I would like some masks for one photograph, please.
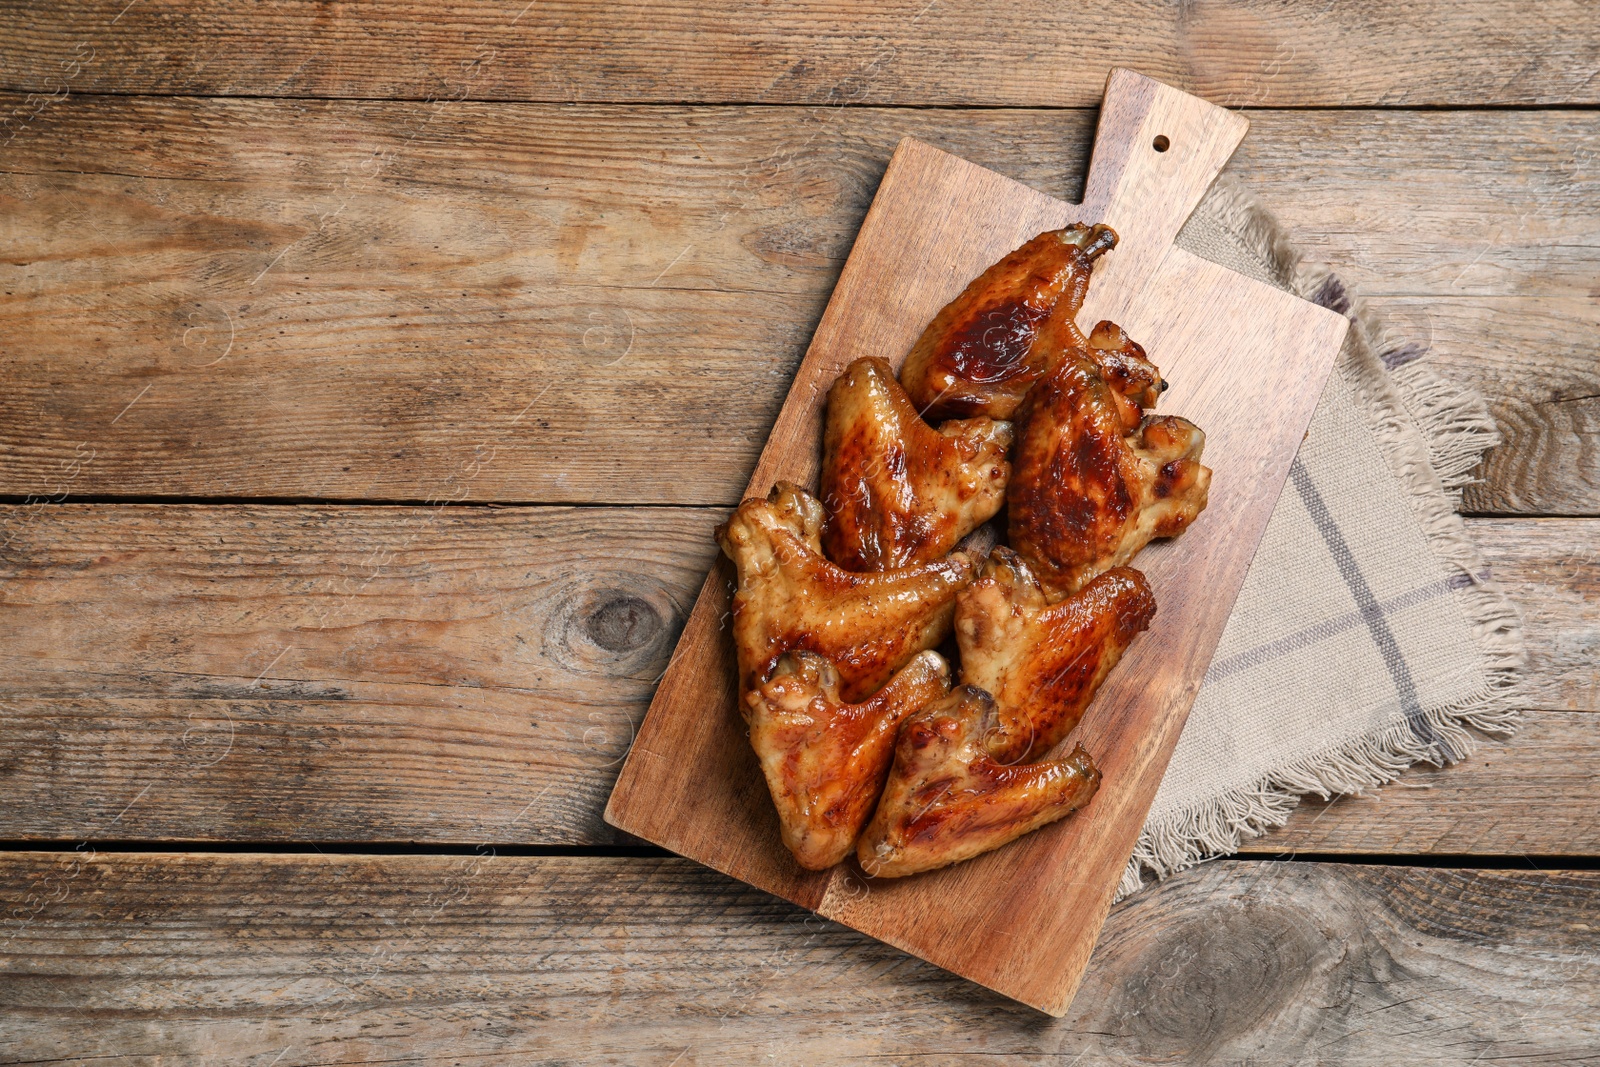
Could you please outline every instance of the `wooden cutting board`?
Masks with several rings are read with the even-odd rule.
[[[1080,324],[1113,318],[1143,345],[1171,383],[1159,410],[1189,417],[1208,433],[1205,461],[1214,471],[1209,508],[1182,538],[1148,547],[1136,560],[1158,597],[1157,619],[1112,673],[1076,733],[1105,776],[1097,796],[1085,811],[964,864],[901,880],[869,880],[851,863],[823,873],[800,869],[781,844],[773,807],[735,707],[735,660],[728,623],[734,573],[724,557],[709,575],[610,799],[605,817],[612,825],[802,905],[1051,1014],[1063,1014],[1074,995],[1159,783],[1348,326],[1344,317],[1172,247],[1174,236],[1246,132],[1245,118],[1123,69],[1109,76],[1084,203],[1075,207],[909,138],[898,146],[748,487],[760,496],[779,478],[816,488],[826,391],[850,360],[876,354],[898,365],[929,320],[985,268],[1039,232],[1076,221],[1110,223],[1122,241],[1098,263]]]

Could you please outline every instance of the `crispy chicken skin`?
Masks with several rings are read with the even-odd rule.
[[[1094,328],[1083,347],[1084,351],[1097,366],[1116,400],[1119,414],[1125,426],[1131,429],[1140,421],[1143,409],[1153,408],[1167,385],[1156,366],[1149,361],[1143,348],[1129,338],[1120,326],[1108,321],[1101,321]],[[1050,359],[1051,371],[1060,362],[1058,354]]]
[[[807,650],[829,659],[840,674],[842,699],[856,703],[880,689],[915,654],[938,645],[950,632],[956,594],[973,580],[977,566],[972,558],[959,551],[937,561],[889,571],[866,573],[848,572],[823,557],[819,537],[824,511],[818,499],[791,483],[779,482],[766,498],[747,498],[717,531],[718,542],[736,566],[739,581],[732,601],[733,634],[739,665],[741,694],[755,688],[785,651]]]
[[[1094,260],[1117,244],[1117,235],[1109,227],[1076,224],[1038,235],[985,271],[935,317],[910,351],[900,377],[917,409],[931,421],[978,416],[1009,419],[1033,381],[1046,371],[1044,350],[1035,350],[1041,327],[1049,319],[1082,346],[1075,319],[1086,293]]]
[[[840,678],[827,659],[806,651],[782,654],[761,687],[745,695],[744,718],[779,816],[782,839],[803,868],[823,870],[843,860],[851,852],[881,790],[891,764],[898,727],[907,716],[949,693],[949,668],[937,652],[925,651],[912,658],[883,688],[863,703],[848,704],[839,697]]]
[[[857,856],[863,870],[871,877],[900,877],[953,864],[998,847],[1086,805],[1096,790],[1101,776],[1081,746],[1064,759],[1010,766],[997,761],[984,743],[1000,728],[994,701],[984,690],[963,684],[942,700],[909,717],[901,728],[889,777],[876,811],[857,844]]]
[[[829,559],[850,571],[882,571],[937,559],[1002,508],[1010,467],[1006,457],[1012,438],[1011,424],[987,418],[948,421],[936,430],[923,421],[885,360],[868,356],[851,363],[829,391],[821,482],[822,498],[828,512],[821,539]]]
[[[1036,759],[1057,745],[1076,725],[1099,687],[1133,639],[1150,626],[1157,605],[1143,574],[1130,568],[1115,568],[1093,579],[1081,591],[1052,606],[1023,560],[1007,547],[995,547],[976,582],[958,595],[955,624],[963,682],[988,692],[995,700],[998,717],[997,734],[986,742],[991,755],[1006,764]]]
[[[1012,479],[1008,488],[1008,533],[1011,547],[1025,560],[1052,600],[1077,591],[1095,575],[1128,562],[1150,539],[1179,535],[1206,506],[1211,471],[1199,463],[1205,437],[1200,428],[1178,417],[1149,415],[1131,427],[1129,406],[1121,403],[1094,359],[1082,350],[1064,352],[1056,369],[1035,384],[1018,414]]]

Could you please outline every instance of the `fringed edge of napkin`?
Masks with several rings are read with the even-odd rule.
[[[1383,455],[1399,480],[1436,554],[1468,579],[1460,598],[1485,662],[1485,682],[1475,694],[1449,707],[1423,710],[1434,740],[1423,740],[1408,721],[1324,751],[1214,801],[1145,826],[1119,887],[1118,900],[1142,887],[1144,871],[1160,879],[1210,859],[1237,852],[1244,836],[1256,837],[1284,824],[1305,794],[1326,799],[1387,784],[1417,762],[1445,765],[1467,757],[1478,743],[1467,727],[1506,737],[1518,726],[1517,683],[1524,654],[1521,613],[1492,579],[1456,510],[1462,488],[1471,483],[1482,454],[1500,441],[1500,433],[1481,395],[1474,388],[1449,381],[1419,360],[1427,348],[1410,341],[1376,352],[1371,339],[1385,337],[1381,321],[1325,266],[1304,264],[1275,219],[1235,182],[1223,178],[1207,197],[1206,207],[1249,252],[1272,263],[1277,285],[1352,319],[1352,328],[1335,368],[1356,394]]]

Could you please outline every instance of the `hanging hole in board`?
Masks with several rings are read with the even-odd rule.
[[[1168,137],[1164,135],[1157,135],[1153,141],[1153,147],[1156,152],[1166,152],[1170,147],[1170,141]]]

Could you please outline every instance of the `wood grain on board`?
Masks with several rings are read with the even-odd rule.
[[[738,499],[894,143],[909,133],[1043,190],[1077,197],[1094,122],[1090,111],[582,107],[73,97],[52,104],[0,151],[0,231],[17,256],[0,261],[0,333],[7,337],[6,390],[0,393],[0,494],[731,504]],[[1230,167],[1284,223],[1291,237],[1391,317],[1385,346],[1430,360],[1485,393],[1507,436],[1466,503],[1481,512],[1600,514],[1594,276],[1600,130],[1581,112],[1266,112],[1251,112],[1252,129]]]
[[[826,106],[933,103],[1020,106],[1093,106],[1109,66],[1129,67],[1227,106],[1481,105],[1599,102],[1600,30],[1583,0],[1484,0],[1329,3],[1325,0],[1198,0],[1178,5],[1152,0],[1100,0],[1002,11],[976,0],[900,0],[866,9],[832,0],[772,6],[692,0],[606,5],[603,17],[581,0],[412,1],[349,6],[294,0],[244,8],[217,0],[96,0],[68,5],[41,5],[12,0],[0,7],[0,34],[9,44],[0,86],[46,92],[353,97],[802,103]]]
[[[607,820],[621,829],[773,891],[1053,1014],[1066,1010],[1155,791],[1348,323],[1345,318],[1172,248],[1145,279],[1122,277],[1117,282],[1136,298],[1121,318],[1176,384],[1163,408],[1192,418],[1208,431],[1206,461],[1215,470],[1208,516],[1174,544],[1147,550],[1139,559],[1162,605],[1148,636],[1129,651],[1080,727],[1078,739],[1093,754],[1105,781],[1088,811],[967,863],[857,892],[861,875],[842,865],[829,872],[802,872],[779,844],[770,812],[758,813],[763,788],[733,711],[731,648],[722,620],[729,599],[726,563],[710,574],[607,806]],[[864,353],[901,359],[929,319],[985,267],[1035,234],[1079,218],[1081,210],[909,139],[896,151],[752,478],[749,492],[761,493],[778,477],[812,485],[820,452],[822,397],[845,364]],[[1157,234],[1174,233],[1243,130],[1237,117],[1124,70],[1109,77],[1088,188],[1107,197],[1089,210],[1130,218],[1118,197],[1137,196]]]
[[[0,508],[0,790],[13,799],[0,810],[0,840],[421,841],[445,843],[604,844],[614,839],[599,813],[715,550],[710,529],[727,514],[717,509],[63,505]],[[1600,850],[1593,819],[1600,763],[1587,713],[1600,709],[1600,524],[1593,520],[1470,520],[1468,531],[1526,617],[1528,658],[1521,698],[1535,712],[1511,744],[1485,743],[1482,756],[1440,773],[1418,768],[1373,797],[1308,808],[1252,850],[1373,851],[1564,855]]]
[[[1271,1063],[1468,1065],[1503,1058],[1551,1067],[1591,1063],[1600,1034],[1600,957],[1593,934],[1600,874],[1528,870],[1476,871],[1225,861],[1188,872],[1114,909],[1080,996],[1068,1017],[1054,1021],[844,928],[680,859],[572,858],[128,855],[77,853],[0,853],[0,999],[9,1059],[46,1065],[120,1056],[136,1062],[208,1062],[283,1067],[407,1058],[429,1063],[560,1062],[627,1065],[954,1063],[962,1059],[1131,1065]]]

